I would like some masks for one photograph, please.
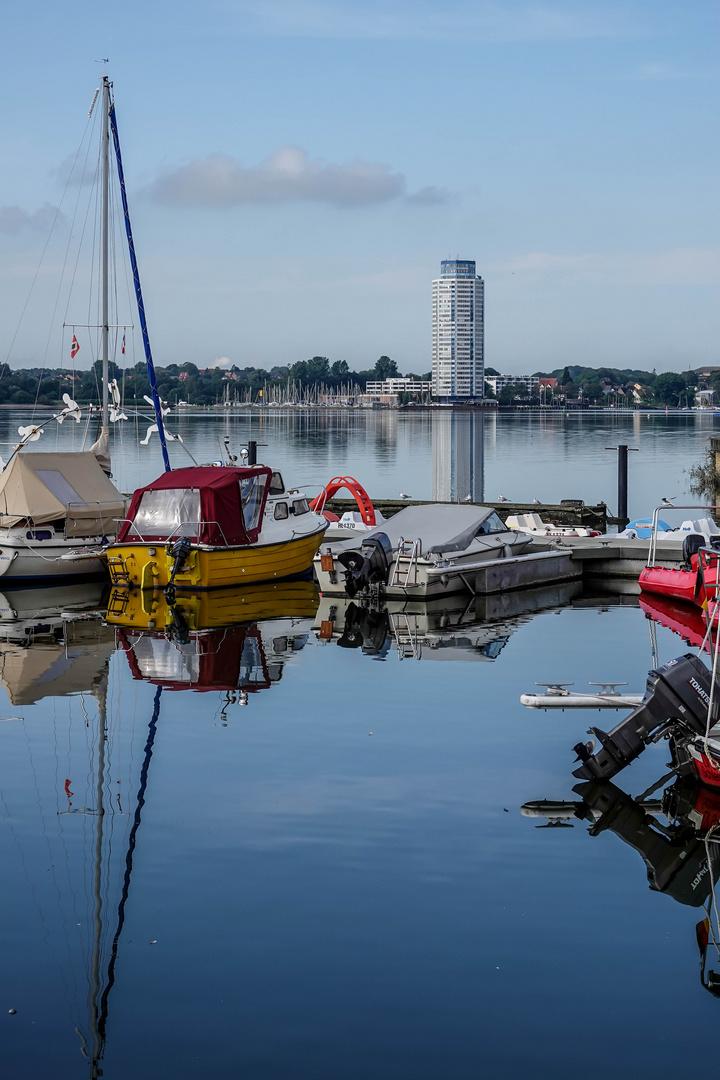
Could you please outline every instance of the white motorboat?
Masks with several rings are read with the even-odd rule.
[[[15,454],[0,476],[0,577],[15,586],[51,580],[66,581],[82,576],[104,575],[103,548],[117,530],[117,521],[125,516],[125,501],[106,475],[92,451],[60,453],[27,452]]]
[[[474,575],[491,561],[520,555],[532,542],[532,538],[515,530],[508,530],[493,508],[445,504],[430,504],[408,507],[362,538],[339,543],[323,542],[313,565],[323,595],[371,595],[427,597],[454,592],[476,592]]]
[[[602,535],[599,531],[584,527],[564,526],[542,521],[538,513],[533,512],[524,514],[510,515],[505,519],[507,528],[522,532],[532,537],[547,538],[561,538],[594,537]]]

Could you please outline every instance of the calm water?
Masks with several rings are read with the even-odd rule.
[[[579,413],[544,415],[518,413],[484,417],[467,413],[304,410],[252,410],[233,413],[174,414],[168,421],[169,430],[180,434],[188,451],[201,463],[220,458],[224,438],[229,437],[231,451],[237,453],[250,437],[259,441],[259,457],[281,468],[289,481],[320,489],[332,476],[349,473],[359,479],[373,497],[397,497],[401,490],[415,498],[461,499],[470,493],[475,500],[496,499],[501,494],[511,501],[556,502],[564,498],[581,498],[590,503],[604,500],[615,510],[617,502],[617,455],[604,449],[622,442],[639,451],[630,455],[629,510],[631,517],[646,514],[666,496],[679,496],[678,502],[697,501],[689,497],[689,469],[700,460],[711,436],[720,432],[720,420],[710,412],[606,414]],[[115,478],[126,492],[152,479],[163,469],[157,435],[147,448],[139,445],[150,419],[126,422],[113,431]],[[29,445],[30,449],[79,449],[95,438],[85,425],[67,421],[60,427],[51,423],[40,441]],[[29,423],[30,412],[0,410],[0,453],[7,454],[20,424]],[[169,447],[174,467],[192,464],[191,456],[177,442]]]
[[[188,642],[113,630],[96,621],[75,623],[63,644],[2,645],[0,728],[1,945],[0,1014],[4,1076],[70,1078],[94,1076],[93,1056],[109,1080],[158,1077],[348,1078],[533,1077],[676,1076],[686,1069],[711,1069],[720,1003],[700,985],[695,927],[704,912],[649,889],[642,855],[609,830],[594,838],[577,819],[573,828],[543,828],[519,811],[528,800],[572,800],[572,747],[590,723],[612,726],[609,714],[538,713],[521,708],[518,697],[537,681],[622,679],[638,692],[653,661],[648,621],[631,598],[578,595],[575,588],[526,599],[525,612],[480,603],[464,616],[454,601],[434,642],[403,662],[383,627],[356,649],[328,635],[329,608],[305,591],[239,596],[236,609],[265,618]],[[713,426],[707,417],[509,418],[484,423],[485,489],[511,498],[614,497],[614,458],[602,448],[624,441],[641,447],[633,462],[632,513],[684,488],[683,470],[699,457]],[[349,470],[377,494],[431,495],[433,484],[478,483],[476,433],[439,427],[447,418],[355,414],[181,419],[190,451],[208,461],[217,432],[268,443],[263,456],[308,484]],[[619,786],[636,796],[664,774],[667,750],[653,747],[618,778]],[[159,471],[155,460],[129,450],[118,474],[127,488]],[[9,602],[21,615],[73,597],[13,595]],[[438,453],[451,454],[454,439],[472,447],[453,475],[438,469]],[[686,650],[685,643],[660,626],[656,640],[661,662]],[[0,441],[16,420],[0,413]],[[179,690],[191,678],[206,691]]]

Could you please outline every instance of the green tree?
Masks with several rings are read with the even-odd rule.
[[[387,356],[383,355],[378,360],[375,365],[374,371],[374,375],[377,380],[383,381],[389,378],[396,378],[399,374],[397,364]]]
[[[674,406],[678,405],[680,399],[680,395],[685,391],[686,385],[686,380],[684,376],[676,373],[668,372],[660,375],[656,378],[653,389],[655,400],[659,405]]]

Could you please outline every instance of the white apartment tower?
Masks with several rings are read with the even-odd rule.
[[[432,391],[434,398],[448,402],[482,398],[484,387],[484,282],[476,273],[476,263],[469,260],[443,260],[441,264],[441,277],[432,282]]]

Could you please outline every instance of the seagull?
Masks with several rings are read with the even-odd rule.
[[[400,498],[404,500],[408,500],[412,498],[410,495],[406,494],[401,491],[400,493],[399,491]]]
[[[505,495],[500,494],[497,501],[503,503],[508,501],[507,497],[503,496]]]
[[[661,505],[667,507],[673,507],[673,501],[677,496],[671,497],[662,497]]]
[[[462,501],[465,503],[469,503],[472,501],[472,497],[469,493]]]
[[[535,497],[533,499],[533,504],[537,505],[541,505],[541,501]]]

